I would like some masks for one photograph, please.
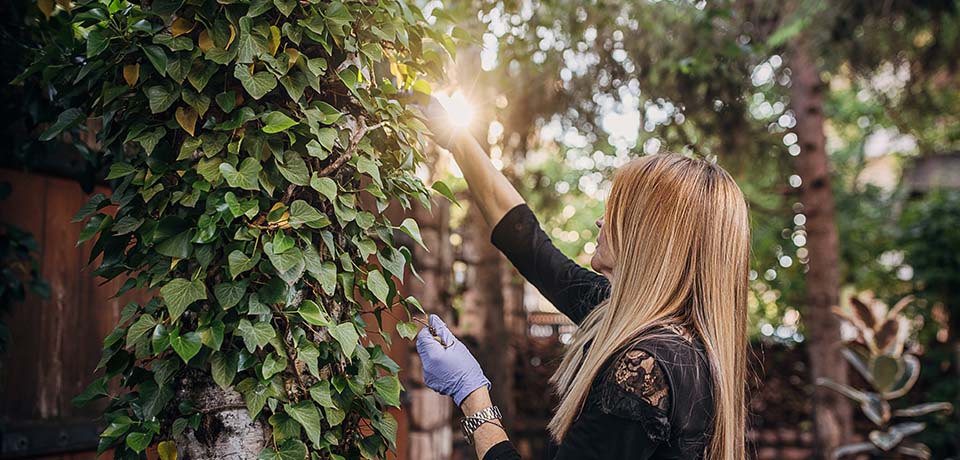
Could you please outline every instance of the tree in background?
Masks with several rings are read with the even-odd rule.
[[[382,329],[381,314],[420,308],[415,299],[398,297],[396,280],[402,280],[411,253],[393,237],[400,230],[422,245],[416,221],[391,222],[383,213],[389,206],[429,205],[429,192],[413,173],[420,161],[424,127],[413,112],[392,97],[397,91],[422,86],[421,75],[442,79],[442,62],[455,44],[445,33],[446,17],[438,10],[431,26],[418,8],[405,2],[155,0],[147,2],[85,0],[71,3],[40,0],[38,6],[53,26],[19,82],[39,80],[61,113],[39,137],[46,141],[96,126],[97,160],[106,167],[113,194],[96,196],[77,213],[76,220],[87,220],[79,240],[96,239],[90,260],[103,256],[93,273],[104,278],[128,277],[119,293],[135,289],[148,292],[149,301],[128,304],[115,331],[104,340],[102,375],[77,400],[78,404],[109,396],[99,451],[116,446],[118,458],[142,458],[145,448],[156,443],[160,457],[273,459],[316,458],[382,458],[395,442],[397,422],[385,409],[399,404],[398,367],[371,338],[389,344],[392,331]],[[400,317],[398,335],[411,339],[418,327]],[[122,393],[111,393],[108,383],[118,378]]]

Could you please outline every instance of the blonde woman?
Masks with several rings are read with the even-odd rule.
[[[673,155],[649,155],[633,160],[616,171],[603,217],[596,222],[600,229],[591,272],[564,256],[553,244],[519,194],[489,160],[479,144],[467,132],[442,129],[443,113],[434,101],[426,111],[439,141],[453,153],[481,213],[492,228],[492,242],[549,301],[580,326],[551,381],[562,399],[548,427],[557,446],[553,459],[690,459],[739,460],[744,459],[746,355],[746,297],[749,249],[748,211],[742,192],[725,170],[710,162]],[[511,460],[521,458],[510,442],[488,391],[490,384],[472,355],[437,316],[430,316],[430,328],[421,329],[416,341],[428,387],[453,398],[465,415],[461,422],[468,440],[475,445],[478,457],[485,460]]]

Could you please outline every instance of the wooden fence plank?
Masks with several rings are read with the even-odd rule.
[[[30,417],[35,414],[36,401],[41,382],[37,363],[47,360],[39,351],[43,346],[44,338],[35,327],[40,323],[45,305],[41,298],[29,294],[24,302],[15,306],[5,319],[11,331],[10,346],[5,356],[0,357],[2,364],[0,368],[0,417],[17,420]],[[12,187],[12,194],[5,200],[0,201],[0,220],[13,224],[33,234],[42,250],[43,244],[45,205],[45,183],[34,176],[7,170],[0,170],[0,181],[8,181]]]

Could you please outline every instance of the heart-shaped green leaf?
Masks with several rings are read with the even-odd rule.
[[[355,327],[352,323],[343,323],[328,329],[331,336],[337,341],[346,357],[350,358],[355,350],[358,343],[359,337]]]
[[[202,346],[202,341],[200,336],[197,332],[193,331],[180,335],[175,331],[171,332],[169,340],[171,346],[181,359],[186,363],[199,352]]]
[[[195,301],[207,299],[207,291],[204,283],[200,280],[195,280],[191,281],[181,278],[176,278],[169,282],[160,289],[160,293],[166,305],[172,319],[178,319],[187,308]]]

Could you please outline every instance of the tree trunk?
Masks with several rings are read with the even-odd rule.
[[[190,372],[182,378],[176,400],[194,402],[203,414],[198,430],[187,428],[176,441],[182,460],[257,460],[259,454],[267,445],[271,433],[262,421],[251,419],[241,394],[232,390],[223,390],[206,375],[199,372]]]
[[[512,399],[512,363],[508,357],[509,333],[506,327],[501,277],[501,255],[490,242],[490,230],[477,207],[471,203],[463,224],[463,258],[467,264],[466,289],[463,297],[464,305],[460,326],[461,334],[473,345],[471,349],[492,385],[491,398],[503,413],[505,425],[509,425],[511,419],[508,408]]]
[[[827,378],[840,383],[847,383],[847,368],[841,354],[841,343],[839,320],[830,311],[838,302],[840,288],[839,271],[839,241],[835,218],[835,207],[825,144],[822,81],[805,37],[801,36],[792,42],[790,52],[792,77],[791,104],[797,120],[796,131],[802,151],[796,161],[797,171],[802,180],[800,196],[806,218],[807,246],[809,257],[806,279],[806,309],[804,319],[812,382],[820,378]],[[836,393],[815,385],[813,393],[814,423],[817,457],[822,459],[829,458],[831,451],[849,439],[852,431],[851,407],[847,400]]]

